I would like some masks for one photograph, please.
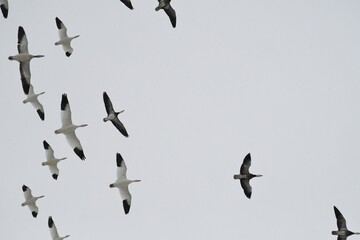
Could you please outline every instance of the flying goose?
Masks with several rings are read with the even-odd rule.
[[[115,183],[110,184],[110,188],[118,187],[121,197],[123,201],[123,206],[125,214],[128,214],[130,209],[131,203],[131,195],[128,188],[129,184],[135,182],[139,182],[142,180],[128,180],[126,176],[127,167],[126,166],[124,161],[122,157],[118,152],[116,156],[117,170],[117,179]]]
[[[346,221],[345,219],[339,210],[334,206],[334,210],[337,221],[338,231],[332,231],[332,235],[336,235],[338,236],[337,240],[346,240],[348,236],[355,234],[360,234],[360,233],[357,232],[353,232],[348,230],[346,225]]]
[[[159,4],[155,9],[156,11],[160,11],[158,10],[163,9],[168,16],[170,20],[173,27],[174,29],[176,26],[176,13],[175,11],[170,4],[171,0],[158,0]]]
[[[252,192],[252,188],[250,185],[249,181],[254,177],[260,177],[263,175],[255,175],[250,173],[249,170],[249,169],[251,165],[251,156],[249,152],[245,157],[241,166],[240,170],[240,174],[236,174],[234,175],[234,179],[239,179],[242,187],[246,196],[250,199],[251,197]]]
[[[7,18],[8,14],[9,7],[8,2],[8,0],[0,0],[0,7],[4,18]]]
[[[130,0],[119,0],[130,9],[133,10],[133,8],[132,4]]]
[[[52,239],[53,240],[62,240],[70,236],[71,235],[67,235],[63,237],[59,237],[59,235],[57,231],[57,229],[54,222],[51,215],[50,217],[49,215],[48,221],[48,225]]]
[[[36,218],[38,214],[38,208],[36,205],[36,201],[39,199],[44,197],[44,195],[37,197],[33,197],[31,193],[31,189],[25,185],[24,186],[23,184],[22,189],[24,193],[25,198],[25,202],[22,203],[21,206],[28,206],[31,212],[33,217]]]
[[[28,41],[24,30],[23,27],[19,26],[18,31],[18,43],[17,45],[19,54],[13,56],[9,56],[8,60],[15,60],[19,62],[20,64],[20,72],[23,89],[24,93],[27,95],[29,92],[31,75],[30,68],[30,63],[31,59],[44,57],[44,55],[33,55],[29,54],[28,49]]]
[[[83,149],[80,142],[75,133],[75,130],[79,127],[84,127],[88,125],[86,124],[78,125],[74,125],[72,122],[71,117],[71,113],[70,106],[68,101],[67,94],[63,94],[62,96],[61,105],[61,115],[62,127],[59,129],[55,130],[55,134],[59,134],[61,133],[65,135],[66,139],[71,147],[81,160],[85,160],[86,158],[84,154]]]
[[[124,110],[117,112],[114,111],[112,103],[106,92],[103,92],[103,98],[107,114],[109,115],[102,120],[105,122],[110,120],[117,129],[126,137],[128,137],[129,136],[124,126],[120,120],[118,118],[118,114],[119,114],[125,111]]]
[[[46,154],[46,158],[47,160],[46,162],[42,162],[42,166],[48,166],[53,178],[56,180],[57,180],[59,174],[59,170],[57,166],[57,164],[61,161],[66,159],[66,157],[58,159],[59,158],[55,158],[53,149],[52,148],[44,139],[43,144],[43,146],[45,150]]]
[[[45,117],[43,105],[39,102],[38,97],[38,96],[43,94],[46,92],[42,92],[38,94],[35,94],[33,88],[32,84],[30,84],[29,91],[27,97],[23,102],[25,104],[29,102],[32,104],[32,105],[36,110],[38,114],[42,121]]]
[[[56,18],[56,24],[58,29],[60,40],[55,43],[55,45],[62,45],[64,52],[65,50],[65,55],[68,57],[70,57],[73,51],[73,49],[71,46],[71,41],[74,39],[79,37],[81,35],[77,35],[73,37],[68,37],[67,33],[67,29],[61,20],[57,17]]]

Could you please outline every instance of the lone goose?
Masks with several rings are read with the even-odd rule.
[[[24,186],[23,184],[22,189],[24,193],[25,198],[25,202],[22,203],[21,206],[28,206],[31,212],[33,217],[36,218],[38,214],[38,208],[36,205],[36,201],[39,199],[44,197],[44,195],[37,197],[33,197],[31,193],[31,189],[25,185]]]
[[[133,8],[132,4],[130,0],[120,0],[122,3],[126,5],[129,9],[133,10]]]
[[[28,41],[24,30],[23,27],[19,26],[18,31],[18,43],[17,45],[19,54],[13,56],[9,56],[8,60],[15,60],[19,62],[20,64],[20,72],[23,89],[24,93],[27,95],[29,92],[31,75],[30,68],[30,63],[31,59],[44,57],[44,55],[33,55],[29,54],[28,49]]]
[[[252,192],[252,188],[250,185],[249,181],[254,177],[260,177],[263,175],[256,175],[249,173],[249,168],[251,165],[251,156],[249,152],[245,157],[241,166],[240,170],[240,174],[236,174],[234,175],[234,179],[239,179],[242,187],[246,196],[250,199],[251,197]]]
[[[79,127],[84,127],[88,125],[86,124],[79,125],[75,125],[72,123],[71,116],[71,112],[70,107],[66,93],[62,95],[61,106],[61,115],[62,127],[59,129],[55,130],[55,134],[59,134],[61,133],[65,135],[66,139],[71,147],[81,160],[85,160],[86,158],[84,154],[83,149],[80,142],[75,133],[75,130]]]
[[[58,45],[62,45],[64,52],[65,50],[65,55],[68,57],[70,57],[73,51],[73,49],[70,44],[72,40],[79,37],[81,35],[77,35],[73,37],[68,37],[67,33],[67,29],[61,20],[57,17],[56,18],[56,24],[58,29],[60,40],[55,43],[56,47]]]
[[[124,126],[120,120],[118,118],[118,114],[119,114],[125,111],[124,110],[117,112],[114,111],[112,103],[106,92],[103,92],[103,98],[107,114],[109,115],[102,120],[105,122],[110,120],[117,129],[126,137],[128,137],[129,136]]]
[[[33,88],[32,84],[30,84],[29,91],[29,92],[26,99],[22,102],[25,104],[29,102],[32,104],[32,105],[36,110],[40,118],[44,121],[45,116],[44,111],[43,105],[39,102],[38,97],[38,96],[43,94],[46,92],[42,92],[38,94],[35,94]]]
[[[332,235],[336,235],[338,236],[337,240],[346,240],[348,236],[355,234],[360,234],[360,233],[356,232],[353,232],[348,230],[346,225],[346,221],[345,219],[339,210],[334,206],[334,210],[337,221],[338,231],[332,231]]]
[[[173,27],[174,29],[176,26],[176,13],[174,9],[172,8],[170,4],[171,0],[158,0],[159,4],[155,9],[156,11],[160,11],[158,10],[163,9],[168,16],[170,20]]]
[[[118,187],[121,197],[123,200],[123,206],[125,214],[128,214],[130,209],[131,203],[131,195],[128,188],[129,184],[135,182],[139,182],[142,180],[128,180],[126,176],[127,167],[126,166],[124,161],[122,157],[118,152],[116,156],[117,170],[117,179],[115,183],[110,184],[110,188]]]
[[[63,237],[59,237],[57,230],[57,229],[54,222],[51,215],[50,217],[49,215],[48,221],[48,225],[52,239],[53,240],[62,240],[70,236],[71,235],[67,235]]]
[[[9,7],[8,2],[8,0],[0,0],[0,7],[4,18],[7,18],[8,14]]]
[[[53,178],[56,180],[57,180],[59,174],[59,170],[57,166],[57,164],[61,161],[66,159],[66,157],[58,159],[59,158],[55,158],[53,149],[52,148],[44,139],[43,144],[46,153],[46,157],[47,161],[46,162],[42,162],[42,166],[48,166]]]

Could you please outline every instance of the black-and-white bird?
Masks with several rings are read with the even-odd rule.
[[[42,92],[38,94],[35,94],[33,88],[32,84],[30,84],[29,91],[27,95],[27,98],[22,102],[25,104],[29,102],[30,102],[37,112],[42,121],[43,120],[45,119],[45,115],[43,105],[39,102],[38,97],[38,96],[43,94],[46,92]]]
[[[61,133],[65,135],[66,139],[71,147],[81,160],[85,160],[86,158],[84,154],[83,149],[80,142],[75,133],[75,130],[80,127],[84,127],[88,125],[86,124],[79,125],[75,125],[72,123],[71,116],[71,112],[70,107],[66,93],[62,95],[61,106],[61,117],[62,127],[59,129],[55,130],[55,134],[59,134]]]
[[[39,199],[44,197],[44,195],[37,197],[33,197],[32,192],[31,194],[31,189],[25,185],[24,186],[23,184],[22,189],[24,193],[25,198],[25,202],[22,203],[21,206],[28,206],[31,212],[33,217],[36,218],[38,214],[38,208],[36,205],[36,201]]]
[[[0,8],[2,12],[4,18],[7,18],[8,14],[9,7],[8,0],[0,0]]]
[[[64,52],[65,50],[65,55],[68,57],[70,57],[73,51],[73,49],[71,46],[71,41],[74,39],[79,37],[81,35],[77,35],[73,37],[68,37],[67,33],[67,29],[61,20],[57,17],[56,18],[56,24],[58,29],[59,35],[60,40],[55,43],[55,45],[62,45]]]
[[[103,93],[103,98],[107,114],[109,115],[102,120],[105,122],[110,120],[117,129],[126,137],[128,137],[129,136],[122,122],[118,119],[118,115],[123,112],[124,112],[124,110],[117,112],[114,111],[112,103],[106,92]]]
[[[132,4],[130,0],[119,0],[130,9],[133,10],[133,8]]]
[[[348,236],[355,234],[360,234],[359,232],[353,232],[348,230],[346,225],[346,221],[345,219],[339,210],[334,206],[334,210],[337,221],[338,230],[336,231],[332,231],[332,235],[336,235],[338,236],[337,240],[346,240]]]
[[[8,60],[14,60],[19,62],[20,64],[20,72],[23,90],[26,95],[29,93],[30,84],[31,76],[30,67],[30,63],[31,59],[44,57],[44,55],[33,55],[29,54],[28,47],[28,41],[24,30],[23,27],[19,26],[18,31],[18,43],[17,45],[19,54],[13,56],[9,56]]]
[[[260,177],[263,175],[255,175],[250,173],[249,170],[249,169],[251,165],[251,156],[249,152],[245,157],[241,166],[240,170],[240,174],[236,174],[234,175],[234,179],[239,179],[242,187],[246,196],[250,199],[251,197],[252,192],[252,188],[249,182],[253,177]]]
[[[129,180],[127,179],[126,174],[127,168],[124,161],[122,157],[118,152],[116,156],[117,170],[117,179],[115,183],[110,184],[110,188],[118,187],[121,197],[123,201],[123,206],[125,214],[128,214],[130,209],[132,196],[131,195],[128,188],[129,184],[135,182],[139,182],[142,180]]]
[[[45,150],[46,156],[46,162],[42,162],[42,166],[48,166],[53,178],[56,180],[57,180],[59,174],[59,170],[57,166],[57,164],[61,161],[66,159],[66,157],[62,158],[55,158],[53,149],[52,148],[44,139],[43,144],[43,146]]]
[[[155,9],[156,11],[160,11],[158,10],[163,9],[168,16],[170,20],[173,27],[174,29],[176,26],[176,13],[175,11],[170,4],[171,0],[158,0],[159,4]]]
[[[70,236],[71,235],[67,235],[63,237],[59,237],[59,235],[57,231],[57,229],[54,222],[51,215],[50,217],[49,215],[48,221],[48,225],[49,229],[52,239],[53,240],[62,240]]]

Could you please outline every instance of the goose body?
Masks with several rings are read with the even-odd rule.
[[[57,164],[61,161],[66,159],[66,157],[62,158],[55,158],[53,149],[52,148],[44,139],[43,144],[43,146],[45,150],[46,154],[46,162],[42,162],[42,166],[48,166],[53,178],[56,180],[57,180],[59,174],[59,170],[57,166]]]
[[[338,237],[338,239],[336,240],[346,240],[348,236],[355,234],[360,234],[360,233],[356,232],[353,232],[348,230],[346,225],[346,221],[345,219],[339,210],[334,205],[334,210],[337,221],[338,230],[336,231],[332,231],[332,235],[337,235]]]
[[[124,161],[122,157],[118,152],[116,156],[117,170],[117,179],[114,183],[110,184],[110,188],[114,188],[115,187],[119,189],[120,194],[123,201],[123,207],[125,214],[128,214],[130,209],[132,196],[131,195],[128,188],[129,184],[133,183],[134,182],[139,182],[142,180],[131,180],[127,179],[126,174],[127,168]]]
[[[26,201],[22,203],[21,206],[28,206],[31,212],[33,217],[36,218],[38,214],[38,208],[36,205],[36,201],[39,199],[44,197],[43,195],[38,197],[33,197],[32,192],[31,194],[31,189],[25,185],[23,185],[22,188],[24,194],[25,200]]]
[[[65,135],[66,139],[70,146],[78,156],[81,160],[85,160],[86,158],[84,154],[83,149],[80,142],[75,133],[75,130],[80,127],[84,127],[88,125],[86,124],[79,125],[75,125],[72,123],[71,116],[71,112],[70,107],[66,93],[62,95],[61,106],[61,115],[62,127],[59,129],[55,130],[55,134],[60,134],[60,133]]]
[[[63,237],[59,237],[59,235],[55,224],[52,218],[52,216],[49,216],[48,221],[48,225],[49,229],[52,239],[53,240],[62,240],[70,236],[71,235],[67,235]]]
[[[130,0],[120,0],[122,3],[130,9],[133,10],[133,8],[132,4]]]
[[[19,62],[20,64],[20,74],[24,93],[27,94],[29,93],[31,75],[30,68],[30,61],[34,58],[40,58],[45,56],[43,55],[33,55],[29,54],[28,47],[28,41],[24,30],[23,27],[19,26],[18,31],[18,43],[17,45],[19,54],[13,56],[9,56],[8,60],[14,60]]]
[[[119,114],[125,111],[124,110],[117,112],[114,111],[112,103],[106,92],[103,93],[103,98],[107,114],[109,115],[103,119],[104,122],[111,121],[116,128],[126,137],[128,137],[129,136],[123,124],[118,118],[118,114]]]
[[[73,49],[71,46],[71,41],[74,39],[79,37],[81,35],[77,35],[73,37],[69,37],[67,34],[67,29],[61,20],[57,17],[55,19],[59,34],[59,36],[60,40],[55,43],[55,45],[62,45],[64,52],[65,50],[65,55],[68,57],[70,57],[73,51]]]
[[[242,187],[246,196],[250,199],[252,194],[252,188],[249,182],[254,177],[260,177],[263,175],[256,175],[249,172],[249,169],[251,165],[251,157],[250,153],[246,155],[241,166],[240,170],[240,174],[236,174],[234,175],[234,179],[239,179]]]
[[[0,0],[0,8],[2,12],[4,18],[7,18],[8,14],[9,8],[8,0]]]
[[[29,102],[30,102],[37,112],[41,120],[44,120],[45,118],[44,110],[43,105],[39,102],[38,97],[39,96],[45,93],[46,92],[42,92],[38,94],[35,94],[33,88],[32,84],[30,84],[29,91],[29,92],[26,99],[22,102],[25,104]]]
[[[174,29],[176,26],[176,13],[175,11],[170,4],[171,0],[158,0],[159,4],[158,5],[155,9],[156,11],[160,11],[158,10],[163,9],[168,16],[173,27]]]

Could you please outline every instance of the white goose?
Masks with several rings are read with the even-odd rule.
[[[55,158],[53,149],[52,148],[44,139],[43,144],[46,153],[46,157],[47,161],[46,162],[42,162],[42,166],[48,166],[53,178],[56,180],[57,180],[59,174],[59,170],[57,166],[57,164],[61,161],[66,159],[66,157],[58,159],[59,158]]]
[[[170,4],[171,0],[158,0],[159,4],[155,9],[156,11],[160,11],[158,10],[163,9],[168,16],[170,20],[173,27],[174,29],[176,26],[176,13],[175,11]]]
[[[25,94],[29,93],[31,75],[30,68],[30,63],[31,59],[44,57],[44,55],[33,55],[29,54],[28,47],[28,42],[24,29],[20,26],[19,25],[18,32],[18,43],[17,45],[19,54],[13,56],[9,56],[8,60],[14,60],[19,62],[20,64],[20,72],[23,89]]]
[[[119,0],[130,9],[133,10],[133,8],[132,4],[130,0]]]
[[[123,206],[125,214],[128,214],[130,209],[131,203],[131,195],[128,188],[129,184],[135,182],[139,182],[142,180],[128,180],[126,176],[127,167],[126,166],[124,161],[122,157],[118,152],[116,156],[117,168],[117,179],[115,183],[110,184],[110,188],[118,187],[121,197],[123,200]]]
[[[52,239],[53,240],[62,240],[70,236],[71,235],[67,235],[63,237],[59,237],[59,235],[57,231],[57,229],[54,222],[51,215],[50,217],[49,215],[48,221],[48,225]]]
[[[128,137],[129,136],[122,122],[118,119],[118,115],[123,112],[124,112],[124,110],[117,112],[114,111],[112,103],[109,97],[106,92],[103,92],[103,98],[107,114],[109,115],[103,119],[104,122],[109,121],[111,121],[116,128],[126,137]]]
[[[75,133],[75,130],[79,127],[84,127],[88,125],[86,124],[79,125],[75,125],[72,123],[71,116],[71,112],[70,107],[66,93],[62,95],[61,106],[61,115],[62,127],[59,129],[55,130],[55,134],[59,134],[61,133],[65,135],[66,139],[71,147],[81,160],[85,160],[86,158],[84,154],[83,149],[80,142]]]
[[[8,14],[9,7],[8,2],[8,0],[0,0],[0,7],[4,18],[7,18]]]
[[[36,201],[39,199],[44,197],[44,195],[37,197],[33,197],[31,193],[31,189],[25,185],[24,186],[23,184],[22,189],[24,193],[25,198],[25,202],[22,203],[21,206],[28,206],[31,212],[33,217],[36,218],[38,214],[38,208],[36,205]]]
[[[38,96],[43,94],[46,92],[42,92],[38,94],[35,94],[33,88],[32,84],[30,84],[29,91],[27,97],[23,102],[25,104],[29,102],[32,104],[32,105],[36,110],[38,114],[42,121],[45,117],[43,105],[39,102],[38,97]]]
[[[77,35],[73,37],[68,37],[67,33],[67,29],[61,20],[57,17],[56,18],[56,24],[58,29],[60,40],[55,43],[55,45],[62,45],[63,49],[64,50],[67,57],[70,57],[73,51],[73,49],[71,46],[71,41],[74,39],[79,37],[81,35]]]

